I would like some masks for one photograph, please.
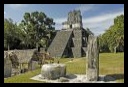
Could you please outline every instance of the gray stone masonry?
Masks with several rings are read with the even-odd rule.
[[[10,59],[6,56],[4,59],[4,77],[6,78],[7,77],[11,77],[12,71],[12,63]]]
[[[99,45],[97,37],[95,37],[91,35],[90,35],[88,40],[87,53],[87,58],[86,69],[87,81],[97,81],[99,76]]]
[[[57,32],[57,34],[54,39],[47,51],[50,53],[50,56],[55,57],[62,57],[63,53],[66,48],[67,44],[72,33],[72,31],[61,31]]]
[[[63,25],[62,31],[61,29],[59,32],[58,31],[54,39],[50,45],[47,51],[51,53],[49,54],[53,57],[64,57],[62,56],[71,57],[81,57],[86,55],[87,39],[86,41],[87,36],[86,38],[87,35],[85,35],[86,33],[87,32],[83,29],[82,24],[82,18],[80,10],[73,10],[75,11],[70,11],[68,14],[68,16],[67,21],[62,23]]]
[[[81,50],[82,46],[82,30],[74,30],[73,32],[73,36],[75,36],[71,39],[73,40],[74,47],[72,47],[73,57],[81,57],[82,53],[81,55],[82,52],[82,48]]]
[[[47,79],[58,79],[58,78],[66,76],[66,65],[64,64],[57,64],[53,63],[55,64],[44,64],[41,69],[41,74],[42,78]]]

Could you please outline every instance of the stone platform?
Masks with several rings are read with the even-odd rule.
[[[44,83],[44,81],[48,83],[116,83],[115,79],[112,77],[111,76],[99,75],[99,80],[97,81],[87,81],[86,78],[87,80],[86,75],[73,74],[69,74],[64,77],[60,77],[59,79],[51,80],[46,79],[42,78],[41,74],[38,75],[31,78],[30,79],[39,81],[43,81]]]

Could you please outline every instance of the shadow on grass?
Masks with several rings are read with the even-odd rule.
[[[124,79],[124,74],[109,74],[107,75],[106,75],[104,79],[106,80],[104,81],[113,81],[117,80]]]

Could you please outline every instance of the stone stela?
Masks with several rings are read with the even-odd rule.
[[[99,48],[98,41],[97,37],[95,37],[91,35],[90,34],[88,41],[87,52],[87,56],[86,69],[87,81],[97,81],[99,76]]]

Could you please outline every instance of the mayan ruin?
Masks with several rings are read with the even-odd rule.
[[[4,4],[4,83],[63,83],[124,83],[124,4]]]
[[[80,10],[73,10],[75,11],[70,11],[68,14],[68,16],[67,21],[62,23],[63,27],[63,29],[62,29],[58,32],[53,41],[49,47],[47,51],[52,55],[50,56],[57,57],[64,57],[62,56],[71,57],[81,57],[86,55],[87,43],[87,38],[86,31],[83,29],[82,18]]]

